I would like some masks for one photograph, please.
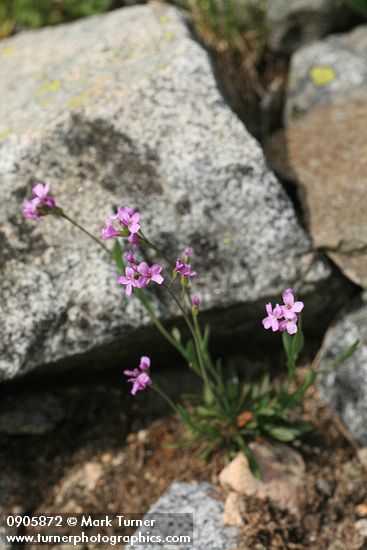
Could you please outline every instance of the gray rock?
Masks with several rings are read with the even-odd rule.
[[[6,542],[5,529],[2,525],[1,520],[0,521],[0,550],[10,550],[11,546],[11,545]]]
[[[324,368],[356,341],[359,340],[359,346],[353,355],[341,365],[325,372],[317,378],[318,389],[321,395],[336,412],[356,439],[363,445],[367,445],[367,305],[364,304],[346,315],[337,323],[328,338],[326,352],[320,364],[320,369]]]
[[[363,538],[367,540],[367,519],[361,519],[355,522],[355,528],[357,531]]]
[[[366,160],[365,147],[367,132],[367,25],[362,25],[349,33],[331,36],[298,51],[292,56],[285,112],[286,131],[271,137],[266,146],[268,162],[273,169],[287,179],[297,183],[309,231],[316,247],[323,249],[340,268],[347,277],[360,286],[367,289],[367,228],[365,220],[365,206],[367,199]]]
[[[4,473],[0,471],[0,550],[10,550],[11,546],[6,540],[5,535],[4,518],[5,520],[5,506],[8,500],[9,496],[9,481]]]
[[[27,394],[20,394],[13,396],[2,398],[0,406],[0,433],[15,435],[25,434],[42,435],[51,431],[61,422],[65,415],[61,401],[51,394],[34,392]]]
[[[151,351],[157,338],[143,309],[134,297],[128,301],[114,281],[116,270],[97,246],[63,220],[48,217],[37,224],[22,219],[21,204],[36,181],[51,181],[59,205],[96,235],[115,205],[127,204],[140,210],[147,234],[167,248],[173,259],[186,244],[194,246],[195,256],[193,260],[200,276],[194,283],[206,309],[220,311],[218,329],[222,333],[236,328],[241,334],[255,327],[260,334],[263,303],[295,282],[310,260],[311,244],[298,223],[290,201],[272,173],[268,171],[260,147],[224,102],[216,83],[207,53],[193,40],[180,11],[164,4],[127,8],[66,25],[23,33],[1,42],[0,87],[0,237],[2,245],[1,294],[0,379],[10,379],[45,364],[103,366],[110,362],[119,363],[128,355]],[[310,316],[323,319],[341,290],[339,281],[330,282],[330,268],[322,261],[313,262],[302,288]],[[173,319],[177,312],[160,299],[157,313],[165,319]],[[314,299],[323,288],[329,289],[324,301]]]
[[[367,100],[349,101],[337,105],[333,104],[316,107],[296,124],[292,124],[285,132],[275,133],[269,140],[265,148],[270,166],[277,172],[298,184],[298,193],[302,203],[309,231],[316,247],[323,249],[349,279],[362,287],[367,289],[367,232],[366,215],[367,193],[366,151],[367,129]]]
[[[167,491],[149,511],[149,514],[168,514],[165,525],[164,519],[157,515],[157,525],[161,533],[175,533],[190,534],[190,523],[187,518],[186,524],[179,515],[175,517],[171,514],[193,514],[194,529],[193,534],[193,545],[160,545],[161,549],[191,550],[205,550],[209,548],[213,550],[232,550],[238,546],[238,539],[239,529],[232,527],[224,526],[223,522],[224,502],[213,498],[214,487],[207,483],[188,483],[174,482]],[[151,544],[138,546],[143,550],[150,550]],[[128,550],[136,546],[127,546]],[[150,528],[151,533],[154,534],[154,529]]]
[[[265,0],[266,8],[266,21],[269,33],[268,42],[272,49],[286,53],[290,53],[296,50],[300,46],[314,41],[321,38],[330,32],[335,31],[346,25],[352,16],[351,12],[346,6],[344,0]]]
[[[367,25],[363,25],[348,33],[334,35],[303,48],[298,51],[293,55],[291,60],[285,110],[285,122],[288,127],[298,120],[314,107],[322,104],[341,103],[352,100],[361,99],[367,100]]]

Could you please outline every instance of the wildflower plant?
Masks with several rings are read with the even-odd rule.
[[[145,355],[141,357],[139,365],[132,370],[125,370],[126,381],[131,384],[131,394],[135,395],[150,388],[159,393],[169,404],[185,425],[188,436],[178,444],[201,444],[203,457],[207,456],[217,448],[224,448],[230,456],[240,450],[246,455],[254,475],[260,475],[249,446],[249,441],[259,438],[288,442],[293,441],[310,427],[304,422],[291,420],[289,410],[301,404],[305,393],[316,377],[317,371],[309,364],[304,380],[296,384],[296,363],[304,345],[304,337],[301,328],[301,314],[304,309],[304,303],[297,299],[291,287],[285,290],[282,297],[283,303],[274,306],[270,303],[266,305],[266,316],[262,321],[264,329],[281,333],[287,361],[287,376],[282,386],[275,390],[270,383],[270,378],[267,374],[257,383],[242,383],[236,372],[222,369],[221,360],[213,361],[209,350],[210,328],[199,323],[201,301],[198,295],[192,293],[192,286],[198,275],[192,265],[192,248],[186,247],[181,256],[173,262],[143,233],[140,213],[126,206],[121,207],[107,218],[99,239],[66,214],[52,196],[49,184],[38,183],[32,189],[32,199],[24,202],[23,214],[27,218],[33,218],[38,222],[47,215],[54,215],[65,219],[77,227],[91,238],[113,258],[117,267],[116,283],[122,286],[128,299],[133,293],[141,302],[161,334],[181,355],[200,381],[197,392],[186,397],[184,404],[174,403],[158,386],[151,371],[151,359]],[[146,289],[155,284],[170,295],[187,326],[189,337],[185,339],[177,327],[170,331],[160,322]],[[356,347],[357,342],[336,360],[337,364],[349,357]],[[152,251],[157,259],[156,263],[148,264],[146,252]],[[131,249],[123,253],[123,240]],[[111,249],[104,242],[113,241]]]

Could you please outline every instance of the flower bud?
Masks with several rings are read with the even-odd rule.
[[[200,302],[200,298],[196,295],[195,294],[192,298],[192,311],[193,315],[198,315],[199,308]]]

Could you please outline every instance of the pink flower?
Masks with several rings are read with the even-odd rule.
[[[133,384],[131,392],[132,395],[136,395],[137,391],[141,391],[145,390],[148,386],[152,384],[152,379],[147,373],[150,367],[150,358],[146,356],[142,356],[140,360],[139,368],[135,368],[133,371],[129,370],[125,370],[124,374],[130,377],[127,381]]]
[[[131,394],[134,395],[138,392],[136,391],[141,391],[145,390],[148,386],[152,384],[152,380],[149,375],[145,374],[147,373],[141,372],[138,376],[131,378],[128,379],[128,382],[133,383],[133,388],[132,386]]]
[[[140,372],[139,368],[135,368],[135,369],[131,371],[132,370],[125,370],[124,373],[125,375],[130,376],[137,377],[140,373]]]
[[[137,234],[133,233],[135,234],[131,234],[128,238],[128,242],[132,245],[133,248],[139,248],[139,240]]]
[[[133,287],[137,287],[138,286],[138,282],[135,278],[135,270],[131,267],[126,267],[125,271],[125,275],[118,276],[117,275],[116,280],[119,284],[126,285],[126,295],[129,296],[131,295]]]
[[[191,266],[188,264],[184,262],[185,261],[179,258],[176,262],[175,269],[180,275],[185,276],[190,272]]]
[[[106,240],[107,239],[113,238],[119,235],[119,234],[114,227],[111,221],[107,219],[105,227],[101,230],[101,238]]]
[[[291,335],[295,334],[298,330],[297,325],[298,318],[296,314],[291,318],[285,319],[279,322],[279,331],[285,331],[285,330]]]
[[[40,201],[38,198],[36,198],[32,200],[28,200],[24,201],[23,208],[23,213],[24,217],[29,218],[36,218],[38,221],[41,217],[41,216],[37,210],[37,206],[39,205]]]
[[[191,270],[191,265],[186,263],[185,262],[185,261],[179,258],[176,262],[175,269],[175,271],[181,275],[182,277],[191,278],[195,277],[197,274],[196,272]]]
[[[140,360],[140,362],[139,367],[141,371],[148,371],[150,367],[150,362],[151,364],[150,358],[146,356],[142,356]]]
[[[118,236],[127,237],[130,232],[129,241],[133,246],[138,246],[138,238],[136,234],[139,232],[140,228],[140,214],[136,212],[132,209],[127,207],[119,207],[116,215],[109,216],[104,227],[101,232],[101,237],[104,239],[110,239]]]
[[[125,256],[126,261],[130,263],[132,268],[135,270],[136,270],[138,264],[136,259],[134,257],[131,251],[129,251],[125,254],[124,258]]]
[[[39,183],[34,186],[32,190],[32,194],[41,201],[42,205],[46,205],[50,207],[51,208],[56,208],[56,204],[55,201],[51,195],[49,195],[50,188],[50,184],[46,183],[46,184]]]
[[[192,248],[190,247],[186,247],[183,252],[184,261],[185,260],[189,260],[189,259],[192,254]]]
[[[53,197],[49,194],[51,186],[47,183],[48,184],[37,183],[32,189],[33,199],[24,201],[23,208],[23,215],[27,218],[34,218],[38,220],[43,216],[48,214],[50,210],[56,209],[57,207],[56,203]]]
[[[137,268],[138,273],[141,275],[138,280],[138,285],[140,289],[145,286],[150,282],[148,281],[153,281],[160,285],[163,283],[164,279],[160,274],[163,268],[159,264],[155,264],[150,267],[146,262],[141,262]]]
[[[297,313],[301,312],[304,307],[304,303],[300,301],[295,302],[293,290],[291,288],[287,288],[283,293],[283,299],[284,303],[281,307],[277,304],[273,311],[270,303],[266,305],[266,310],[269,316],[261,320],[265,329],[272,328],[273,331],[286,331],[291,335],[295,334],[298,329],[297,325],[298,319]]]
[[[293,290],[289,288],[284,291],[283,296],[284,305],[282,307],[283,314],[285,318],[291,320],[295,317],[298,318],[296,314],[302,311],[304,307],[304,303],[300,301],[295,302]]]
[[[139,233],[140,228],[139,222],[140,220],[140,214],[136,212],[132,209],[127,207],[120,207],[116,216],[115,217],[123,226],[127,227],[131,234]]]
[[[270,302],[266,306],[266,311],[268,314],[268,316],[262,320],[263,325],[265,329],[273,328],[272,329],[272,331],[276,331],[279,330],[279,320],[283,315],[282,308],[277,303],[274,309],[272,309],[272,306]]]

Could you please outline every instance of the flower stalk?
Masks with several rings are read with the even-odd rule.
[[[151,376],[151,358],[145,355],[141,356],[139,366],[133,369],[124,371],[133,396],[150,388],[157,392],[181,419],[188,433],[187,443],[206,442],[206,454],[219,447],[225,448],[227,452],[240,451],[245,454],[255,476],[259,473],[248,443],[252,439],[267,437],[272,440],[291,441],[303,434],[309,427],[306,423],[289,421],[289,409],[300,404],[307,390],[317,376],[317,371],[310,365],[304,378],[296,389],[292,390],[296,377],[297,361],[304,345],[304,337],[301,328],[301,313],[304,309],[304,303],[296,299],[293,289],[288,288],[282,293],[283,305],[266,304],[267,316],[262,320],[263,328],[282,333],[282,340],[287,360],[287,376],[283,385],[276,391],[271,387],[270,380],[266,374],[258,383],[242,383],[235,370],[223,373],[220,360],[214,364],[209,351],[209,326],[202,331],[199,320],[201,302],[199,296],[191,294],[191,286],[198,275],[191,265],[192,250],[188,246],[174,263],[141,230],[141,214],[126,206],[119,207],[116,213],[108,217],[100,234],[101,240],[67,214],[56,202],[51,193],[50,184],[39,183],[32,188],[32,199],[24,202],[23,213],[26,218],[33,218],[38,222],[45,216],[52,215],[63,218],[90,238],[114,260],[117,266],[116,283],[123,287],[128,298],[135,294],[145,308],[160,333],[179,352],[201,381],[200,389],[192,396],[185,406],[175,404],[157,384]],[[167,291],[185,321],[190,337],[184,342],[179,330],[175,327],[170,334],[159,319],[146,291],[152,284]],[[151,263],[148,255],[144,253],[142,261],[136,256],[142,246],[152,251],[167,264],[165,269],[160,263]],[[347,359],[356,348],[356,343],[340,357],[338,364]],[[123,258],[120,239],[125,240],[130,248]],[[112,251],[103,241],[115,240]],[[172,276],[168,283],[166,275],[166,269]]]

